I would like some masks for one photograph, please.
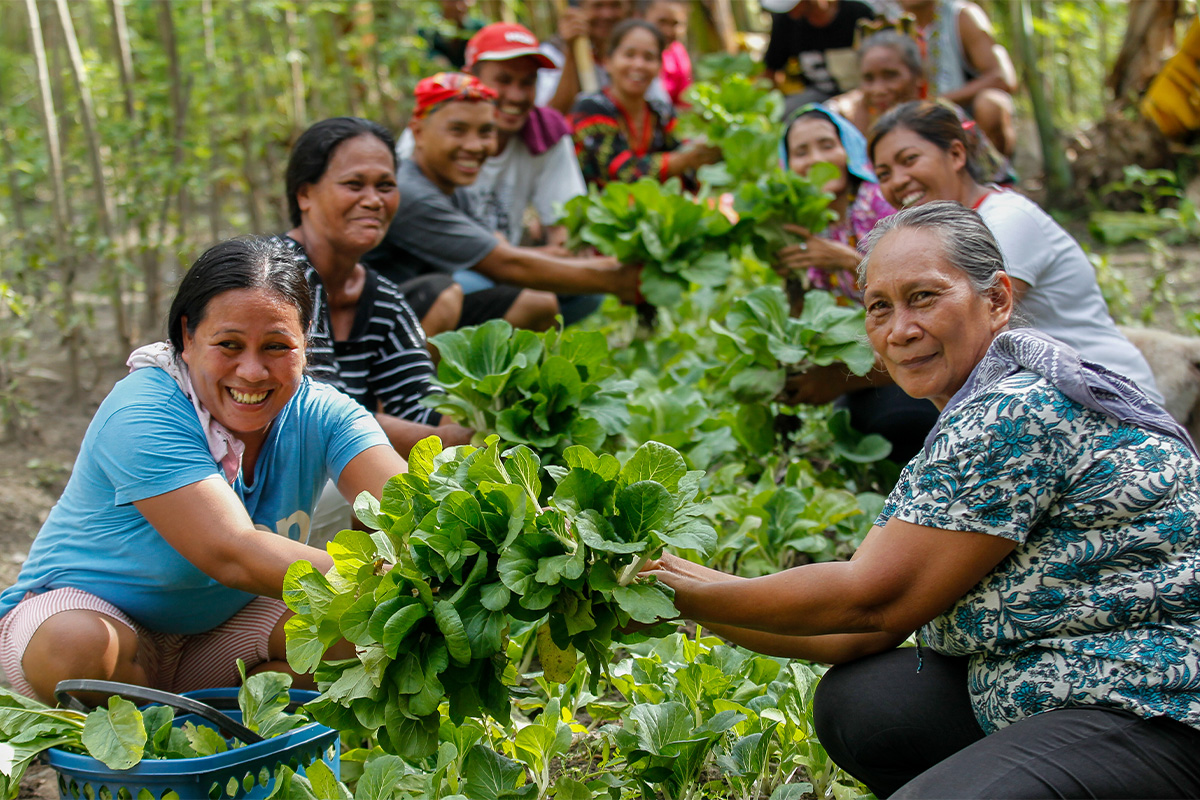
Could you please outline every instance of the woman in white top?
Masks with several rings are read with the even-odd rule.
[[[885,198],[898,209],[940,200],[954,201],[977,211],[997,240],[1004,255],[1006,272],[1012,279],[1018,310],[1029,325],[1067,344],[1086,359],[1130,378],[1157,403],[1163,402],[1143,355],[1117,330],[1099,288],[1092,265],[1077,242],[1035,203],[1020,195],[983,182],[972,159],[970,140],[954,112],[929,101],[915,101],[898,106],[881,117],[872,128],[868,151]]]

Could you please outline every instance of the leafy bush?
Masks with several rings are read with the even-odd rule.
[[[721,371],[722,380],[742,403],[758,403],[772,399],[783,389],[788,372],[801,372],[809,368],[841,362],[855,374],[864,375],[874,366],[874,354],[864,341],[863,329],[865,313],[861,307],[840,306],[829,292],[809,291],[801,317],[789,317],[787,298],[779,287],[762,287],[734,303],[723,325],[711,320],[710,327],[719,337],[719,351],[725,364]]]
[[[783,230],[783,224],[790,223],[806,228],[813,236],[822,233],[837,216],[829,207],[834,199],[833,195],[823,191],[822,187],[838,177],[838,168],[829,163],[818,163],[812,167],[807,176],[801,176],[790,170],[772,169],[753,182],[742,184],[735,193],[734,208],[739,216],[738,230],[758,257],[768,263],[773,262],[778,251],[786,245],[800,243],[798,237]]]
[[[779,135],[778,127],[783,111],[782,95],[765,84],[745,75],[731,74],[710,83],[697,83],[690,87],[685,98],[692,107],[681,119],[681,128],[689,138],[700,137],[721,148],[723,156],[722,163],[702,167],[698,176],[702,182],[717,187],[729,187],[756,180],[762,173],[775,170],[778,159]]]
[[[633,384],[617,378],[603,334],[575,329],[560,332],[555,328],[541,334],[512,328],[505,320],[493,319],[480,326],[440,334],[432,338],[441,355],[436,382],[444,393],[426,397],[426,404],[476,429],[480,439],[494,432],[512,444],[526,444],[546,454],[557,454],[574,444],[600,451],[631,422],[625,400]]]
[[[609,182],[601,193],[593,187],[587,195],[578,196],[565,204],[563,222],[570,235],[568,246],[574,249],[587,244],[625,264],[642,265],[641,291],[647,301],[656,306],[676,306],[689,285],[716,287],[726,283],[732,268],[729,233],[734,226],[720,211],[706,203],[694,201],[682,194],[678,178],[662,184],[651,178],[643,178],[634,184]]]
[[[436,750],[440,705],[447,700],[452,721],[485,714],[507,721],[511,704],[505,680],[504,642],[510,617],[534,623],[549,615],[549,623],[539,641],[544,670],[570,676],[578,651],[586,657],[595,681],[602,674],[614,636],[632,621],[648,624],[676,616],[668,587],[636,577],[640,566],[668,546],[707,551],[715,542],[715,531],[702,519],[703,506],[695,501],[701,472],[689,472],[681,456],[666,445],[647,443],[622,468],[616,458],[575,445],[563,452],[567,467],[548,467],[556,486],[543,490],[540,459],[522,445],[503,453],[495,436],[481,450],[467,445],[443,451],[435,436],[413,448],[408,471],[390,480],[379,503],[364,493],[356,504],[357,513],[375,532],[342,531],[329,547],[335,567],[324,577],[306,561],[292,565],[285,578],[284,599],[296,615],[287,623],[289,663],[298,670],[315,672],[323,696],[309,706],[316,718],[338,729],[376,733],[385,751],[412,758],[428,756]],[[357,646],[358,659],[321,663],[324,650],[343,637]],[[384,572],[383,560],[397,565]]]

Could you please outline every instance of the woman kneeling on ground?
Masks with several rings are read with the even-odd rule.
[[[938,202],[898,213],[880,222],[869,238],[862,268],[868,339],[898,385],[911,395],[931,399],[941,412],[923,450],[907,465],[874,526],[851,561],[811,564],[756,579],[741,579],[666,555],[647,571],[673,588],[680,613],[743,645],[768,654],[836,663],[817,687],[814,716],[818,737],[835,761],[882,798],[1197,797],[1200,788],[1200,585],[1200,461],[1185,431],[1128,379],[1085,361],[1058,341],[1030,329],[1008,330],[1014,295],[999,247],[977,214],[955,203]],[[922,646],[898,648],[915,631]]]
[[[68,484],[36,538],[15,584],[0,595],[0,663],[15,691],[52,703],[56,684],[63,679],[109,679],[176,692],[239,684],[238,658],[251,670],[287,670],[283,624],[291,614],[280,599],[284,574],[293,561],[306,560],[323,572],[333,565],[327,552],[304,545],[314,504],[329,477],[350,500],[364,490],[379,496],[387,479],[407,468],[370,413],[344,394],[305,376],[305,343],[314,308],[310,287],[290,252],[268,238],[226,241],[205,252],[185,275],[169,312],[168,342],[139,349],[130,357],[131,374],[117,383],[90,422]]]

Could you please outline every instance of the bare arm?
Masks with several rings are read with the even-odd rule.
[[[887,633],[864,633],[799,636],[782,635],[729,625],[706,623],[706,627],[730,641],[754,651],[768,655],[828,663],[840,663],[895,647],[904,640],[906,636]],[[717,582],[746,579],[667,555],[663,555],[670,569],[699,582]],[[648,563],[644,570],[648,572],[660,568],[661,560]]]
[[[215,476],[164,494],[138,501],[134,505],[167,542],[192,564],[207,575],[225,586],[255,594],[277,598],[281,597],[284,574],[294,561],[309,560],[318,571],[325,572],[332,566],[332,560],[324,550],[314,548],[273,532],[256,529],[240,500],[228,484]]]
[[[782,401],[790,405],[806,404],[811,405],[824,405],[848,392],[866,388],[894,385],[892,378],[877,359],[875,368],[863,376],[854,375],[842,364],[836,363],[821,367],[815,367],[803,373],[789,377],[781,394]]]
[[[676,564],[681,560],[666,556],[649,573],[676,589],[675,604],[683,616],[709,626],[729,626],[781,636],[819,637],[829,634],[881,634],[902,638],[947,609],[1015,549],[1014,541],[986,534],[952,531],[923,527],[892,518],[884,528],[873,528],[851,561],[810,564],[756,579],[716,581],[698,579]],[[822,649],[835,650],[857,641],[877,645],[890,640],[880,635],[869,640],[830,640],[835,646]],[[825,652],[827,658],[838,652]]]
[[[312,547],[275,533],[257,529],[231,486],[215,476],[170,492],[135,502],[134,506],[173,548],[202,572],[226,586],[255,594],[277,598],[281,597],[284,574],[293,562],[303,560],[311,562],[318,571],[324,572],[332,567],[332,560],[325,550]],[[407,463],[390,447],[381,445],[369,448],[352,459],[343,470],[339,479],[339,490],[351,501],[363,489],[380,498],[384,485],[390,477],[407,469]]]
[[[380,424],[396,452],[403,457],[407,456],[413,446],[422,439],[432,436],[438,436],[445,447],[469,443],[472,434],[471,430],[462,426],[447,418],[443,418],[442,423],[436,426],[411,421],[380,412],[375,414],[375,418]]]
[[[517,247],[501,241],[476,267],[478,271],[496,281],[533,289],[566,294],[586,294],[613,293],[628,303],[636,300],[638,277],[636,267],[621,265],[610,257],[564,258],[536,248]]]
[[[992,87],[1013,94],[1018,89],[1015,69],[1006,49],[995,41],[990,21],[982,10],[974,3],[967,3],[960,14],[958,22],[960,37],[966,59],[974,70],[978,73],[977,77],[956,90],[946,93],[944,98],[961,105],[968,104],[979,92]]]

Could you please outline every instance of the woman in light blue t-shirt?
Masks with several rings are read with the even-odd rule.
[[[333,565],[327,553],[307,545],[311,512],[322,487],[331,477],[348,499],[366,490],[378,496],[388,478],[407,469],[370,413],[344,394],[305,376],[305,338],[314,309],[310,287],[289,251],[268,239],[248,238],[220,243],[203,254],[183,279],[169,314],[169,341],[139,349],[130,358],[131,374],[116,384],[91,421],[67,487],[36,538],[15,585],[0,593],[0,663],[15,690],[50,701],[58,681],[73,678],[111,679],[174,691],[238,683],[237,658],[253,669],[285,669],[283,623],[291,615],[280,599],[285,571],[294,561],[307,560],[323,572]]]

